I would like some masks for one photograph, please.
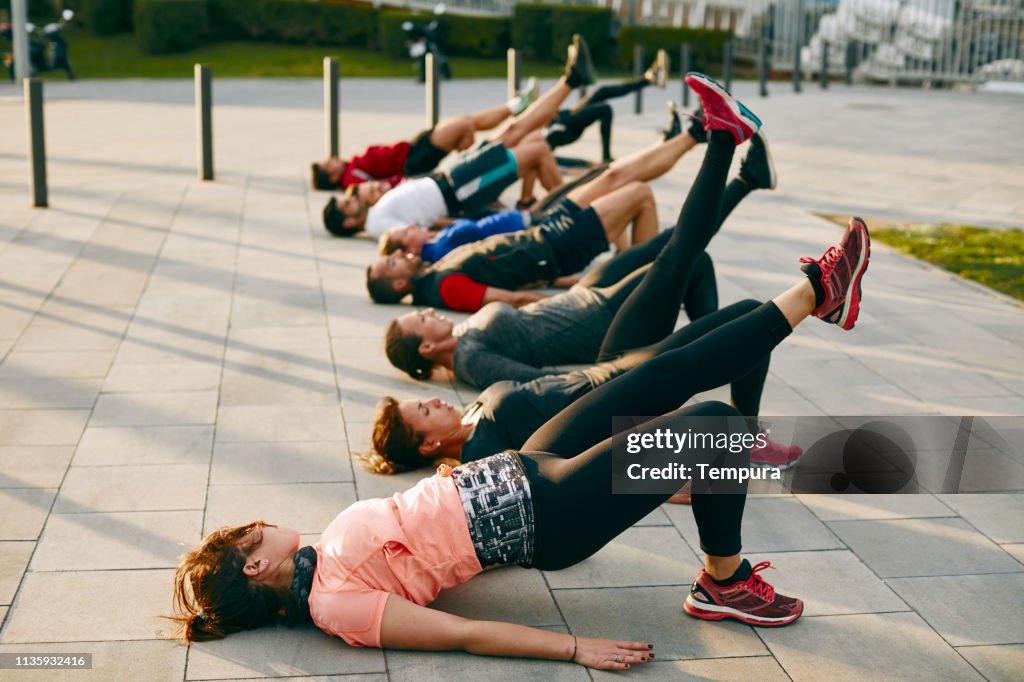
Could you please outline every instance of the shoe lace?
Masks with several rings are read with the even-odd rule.
[[[845,255],[841,247],[833,245],[826,250],[820,259],[815,259],[808,256],[804,256],[800,258],[800,263],[813,264],[818,264],[821,270],[821,283],[823,287],[830,296],[835,296],[838,292],[831,276],[830,275]]]
[[[770,602],[774,600],[775,590],[773,586],[763,580],[759,574],[763,570],[770,568],[774,569],[768,561],[764,561],[755,565],[752,569],[751,576],[744,582],[747,589],[758,597],[766,601]]]

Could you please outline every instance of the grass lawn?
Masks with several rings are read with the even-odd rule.
[[[147,55],[140,52],[133,36],[129,34],[99,37],[80,29],[72,28],[66,32],[72,64],[79,78],[94,79],[139,78],[192,78],[193,64],[200,62],[210,65],[215,77],[255,78],[260,77],[322,77],[322,59],[326,56],[337,56],[340,60],[340,69],[342,77],[385,77],[412,78],[417,73],[412,59],[394,59],[373,51],[332,46],[309,46],[243,42],[225,42],[209,44],[190,52],[168,55]],[[505,59],[489,60],[454,56],[451,61],[455,78],[503,78],[506,74]],[[561,74],[562,66],[555,64],[531,63],[524,65],[523,76],[554,77]],[[60,80],[64,78],[63,73],[47,73],[42,78]],[[623,72],[613,73],[602,70],[601,76],[623,76]]]
[[[1013,229],[993,229],[955,224],[909,224],[866,218],[872,239],[888,244],[907,254],[926,261],[968,279],[975,281],[1024,302],[1024,231]],[[822,216],[844,227],[847,223],[848,217]]]

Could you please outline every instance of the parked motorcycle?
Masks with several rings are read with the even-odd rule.
[[[418,61],[418,82],[426,82],[426,54],[433,54],[438,67],[438,72],[444,80],[450,80],[452,76],[450,64],[447,55],[442,50],[439,19],[435,18],[425,25],[417,25],[410,21],[403,22],[402,27],[411,40],[407,42],[410,57]],[[437,5],[434,10],[434,14],[438,17],[444,13],[446,6],[442,3]]]
[[[29,42],[29,50],[30,76],[45,72],[62,70],[66,73],[69,80],[75,80],[75,75],[69,59],[67,42],[62,35],[63,30],[74,15],[73,10],[65,9],[59,22],[52,22],[40,27],[30,22],[26,24],[25,28],[30,37]],[[11,52],[5,53],[3,58],[11,79],[15,79],[15,70],[13,50],[13,31],[10,24],[2,24],[0,28],[0,36],[11,43]]]

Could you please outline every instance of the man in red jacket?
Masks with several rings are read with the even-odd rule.
[[[537,97],[536,82],[529,88],[504,104],[471,114],[444,119],[431,129],[422,131],[411,140],[367,147],[364,152],[346,159],[334,157],[311,165],[311,179],[313,187],[321,190],[342,189],[370,180],[380,180],[394,186],[406,177],[430,173],[449,152],[466,150],[473,144],[476,132],[494,128],[510,116],[520,114]]]

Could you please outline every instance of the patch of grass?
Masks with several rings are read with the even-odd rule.
[[[865,218],[870,229],[872,239],[888,244],[909,255],[926,261],[963,277],[982,284],[1024,302],[1024,231],[1017,229],[993,229],[957,224],[909,224]],[[848,217],[822,216],[844,227],[847,223]]]
[[[194,64],[198,62],[210,65],[217,78],[298,77],[321,77],[323,56],[339,56],[341,77],[378,77],[413,78],[417,72],[412,59],[395,59],[367,49],[340,48],[336,46],[308,46],[250,42],[223,42],[208,44],[186,53],[166,55],[147,55],[140,52],[133,35],[97,36],[78,28],[70,28],[65,34],[69,44],[71,62],[79,78],[96,79],[140,78],[191,78]],[[450,60],[456,78],[503,78],[506,74],[505,59],[491,60],[461,57],[455,57]],[[561,65],[530,63],[523,73],[548,78],[559,76],[562,71]],[[65,79],[63,73],[48,73],[40,77],[55,80]],[[619,76],[625,74],[602,72],[602,76]]]

